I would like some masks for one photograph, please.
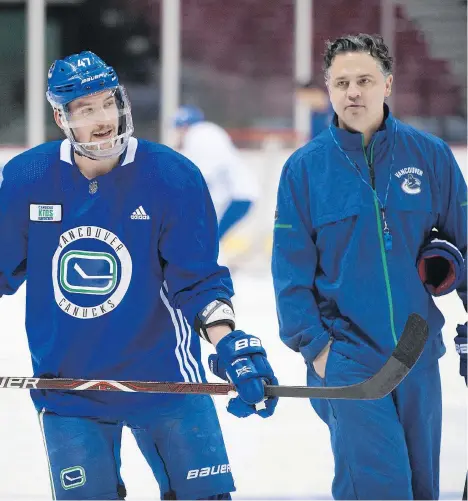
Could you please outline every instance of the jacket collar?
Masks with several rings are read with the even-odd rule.
[[[339,145],[345,150],[362,150],[363,135],[358,132],[352,132],[338,127],[338,117],[335,112],[330,129]],[[372,136],[371,142],[375,142],[376,146],[393,139],[395,120],[392,115],[388,106],[384,103],[384,118],[380,127]]]

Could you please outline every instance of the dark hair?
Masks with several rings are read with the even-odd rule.
[[[388,48],[384,42],[383,38],[379,35],[371,35],[361,33],[357,35],[348,35],[338,38],[333,41],[328,40],[326,43],[326,50],[324,54],[324,63],[323,68],[326,80],[328,77],[328,71],[336,55],[349,52],[362,52],[370,54],[380,65],[382,73],[386,76],[392,74],[393,59],[389,54]]]

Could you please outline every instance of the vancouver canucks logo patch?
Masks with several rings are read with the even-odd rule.
[[[126,246],[115,234],[104,228],[93,226],[80,226],[66,231],[59,236],[59,243],[52,260],[52,275],[55,300],[60,309],[66,314],[79,319],[93,319],[104,315],[114,310],[124,298],[130,284],[132,273],[132,259]]]
[[[411,174],[409,174],[403,181],[402,185],[401,186],[402,188],[405,193],[413,195],[418,194],[421,192],[421,180]]]
[[[423,170],[415,167],[408,167],[403,169],[402,169],[395,173],[395,176],[401,180],[401,187],[404,192],[410,195],[416,195],[421,193],[422,189],[422,178],[424,173]]]

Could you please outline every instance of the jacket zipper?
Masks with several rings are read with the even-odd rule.
[[[373,160],[373,151],[374,143],[372,143],[371,148],[371,158],[370,163],[368,163],[370,174],[372,188],[375,192],[375,170]]]
[[[372,142],[370,146],[370,159],[368,159],[364,143],[364,137],[362,134],[362,147],[367,166],[368,166],[371,180],[371,184],[374,194],[374,204],[376,212],[376,218],[381,254],[387,296],[389,311],[391,329],[392,335],[395,345],[397,344],[397,339],[394,322],[394,315],[392,294],[388,270],[387,256],[383,239],[382,218],[375,187],[374,147],[375,141]]]

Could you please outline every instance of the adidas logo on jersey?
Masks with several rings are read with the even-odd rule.
[[[136,219],[143,220],[149,220],[150,218],[151,217],[147,214],[142,206],[140,206],[130,215],[131,219],[136,220]]]

